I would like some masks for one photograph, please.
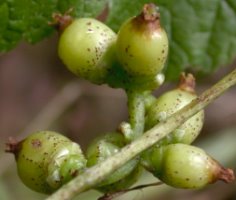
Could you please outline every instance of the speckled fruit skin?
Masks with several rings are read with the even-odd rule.
[[[121,134],[117,133],[108,133],[94,140],[89,146],[86,153],[86,156],[88,160],[88,165],[86,166],[90,167],[99,163],[103,161],[110,156],[111,156],[117,152],[125,145],[125,141],[123,136]],[[133,159],[123,166],[117,170],[111,175],[100,183],[96,188],[97,189],[104,192],[113,191],[115,191],[119,189],[123,189],[131,185],[136,181],[138,176],[140,173],[141,169],[139,165],[138,166],[139,159]]]
[[[152,173],[162,181],[167,184],[174,187],[179,188],[193,189],[194,188],[201,188],[205,186],[210,183],[212,183],[219,179],[222,168],[217,162],[208,155],[201,149],[196,147],[184,144],[172,144],[158,148],[157,147],[153,148],[149,155],[150,161],[152,164],[152,168],[148,169],[153,172]]]
[[[106,76],[107,76],[108,70],[111,66],[114,59],[115,53],[115,44],[117,36],[111,29],[104,24],[95,19],[89,18],[82,18],[78,19],[75,19],[63,32],[60,37],[58,49],[59,56],[63,62],[68,68],[71,71],[75,74],[94,83],[103,83]]]
[[[158,28],[153,28],[147,24],[140,22],[137,18],[133,18],[126,21],[121,27],[118,33],[117,44],[117,56],[120,61],[127,72],[135,76],[154,76],[158,74],[163,68],[167,57],[168,51],[168,39],[165,30],[158,26]]]
[[[192,93],[178,88],[173,90],[172,90],[165,93],[158,98],[155,101],[147,112],[145,123],[145,129],[147,130],[151,128],[155,125],[162,121],[163,121],[171,115],[175,113],[193,100],[197,97],[195,93]],[[192,143],[199,134],[203,126],[204,122],[204,111],[200,111],[192,117],[170,134],[158,143],[160,145],[164,144],[177,143],[184,143],[188,144]]]
[[[42,193],[51,193],[57,189],[63,184],[70,180],[76,175],[82,171],[83,171],[86,166],[86,160],[83,155],[79,145],[73,142],[67,138],[55,132],[49,131],[40,131],[30,135],[19,144],[19,150],[16,154],[16,157],[18,174],[24,184],[33,190]]]

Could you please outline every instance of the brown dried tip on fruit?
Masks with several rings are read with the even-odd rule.
[[[145,4],[141,13],[137,16],[131,18],[124,22],[121,27],[118,33],[117,44],[116,42],[117,50],[117,56],[124,69],[132,76],[137,77],[156,77],[158,73],[160,73],[164,67],[167,58],[168,52],[168,41],[167,34],[161,26],[160,21],[160,14],[157,6],[153,4]]]
[[[235,179],[235,175],[233,170],[228,168],[221,167],[217,173],[216,176],[218,179],[219,180],[224,181],[226,183],[230,183],[234,181]]]
[[[195,85],[196,85],[194,76],[193,75],[189,73],[190,74],[186,74],[183,72],[182,74],[181,72],[179,83],[178,88],[187,92],[194,93],[195,95]]]
[[[154,4],[152,3],[148,3],[150,4],[146,4],[143,6],[143,10],[141,14],[141,15],[145,21],[154,21],[160,18],[159,8]]]
[[[8,140],[8,142],[6,142],[5,152],[12,153],[16,156],[20,149],[20,143],[22,142],[17,141],[15,138],[11,137],[9,137]]]
[[[73,8],[71,8],[63,14],[59,13],[53,13],[52,16],[53,21],[48,23],[51,26],[55,27],[55,29],[57,29],[59,33],[63,32],[65,28],[71,24],[73,20],[73,16],[72,18],[71,14],[73,10]]]

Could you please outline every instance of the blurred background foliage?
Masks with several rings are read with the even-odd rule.
[[[97,86],[76,77],[65,69],[57,55],[57,47],[58,35],[46,23],[51,20],[52,13],[58,11],[63,12],[74,6],[74,16],[97,17],[117,31],[120,25],[125,19],[138,13],[144,3],[150,1],[140,0],[131,1],[125,0],[73,0],[53,1],[0,0],[0,68],[0,190],[0,199],[4,200],[27,199],[42,200],[45,196],[34,192],[24,186],[18,178],[13,156],[4,153],[5,143],[10,136],[20,139],[34,131],[46,129],[55,130],[66,135],[80,144],[84,150],[88,144],[94,137],[116,129],[120,122],[128,119],[125,93],[119,89],[112,89],[105,85]],[[170,54],[166,69],[167,80],[175,80],[182,70],[193,72],[197,77],[197,91],[200,93],[209,87],[235,67],[236,47],[236,0],[181,0],[177,1],[171,0],[155,0],[154,2],[159,5],[162,16],[162,23],[168,33],[170,40]],[[236,169],[236,88],[233,88],[207,107],[205,124],[202,132],[195,144],[202,147],[224,165]],[[179,190],[164,186],[148,188],[122,196],[120,199],[143,199],[147,200],[158,199],[231,200],[236,199],[236,183],[228,184],[217,183],[201,190]],[[95,191],[90,191],[80,195],[77,199],[94,200],[101,194]],[[166,90],[175,87],[176,82],[166,82],[159,90],[154,92],[157,96]],[[157,181],[150,174],[144,173],[142,178],[138,184]]]

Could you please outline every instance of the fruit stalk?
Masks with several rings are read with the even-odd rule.
[[[144,97],[143,93],[134,91],[127,91],[128,103],[129,118],[129,122],[131,126],[132,131],[131,134],[128,139],[131,141],[137,138],[142,135],[144,130],[145,112]]]
[[[67,200],[71,199],[83,191],[87,190],[106,178],[109,175],[117,169],[136,156],[143,151],[147,149],[156,143],[175,129],[179,126],[185,121],[208,105],[209,103],[213,101],[229,88],[236,84],[236,69],[235,69],[216,84],[202,94],[196,99],[176,113],[170,117],[165,121],[160,123],[147,132],[139,138],[123,148],[118,153],[114,155],[103,162],[87,170],[82,174],[75,178],[70,182],[62,187],[52,195],[46,199],[48,200]]]

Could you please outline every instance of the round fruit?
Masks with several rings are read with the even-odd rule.
[[[67,67],[71,71],[75,74],[83,78],[95,83],[103,83],[106,76],[107,76],[108,70],[111,66],[114,60],[115,52],[114,46],[116,41],[116,35],[111,29],[101,22],[91,18],[81,18],[73,21],[63,32],[60,37],[58,49],[59,56]]]
[[[117,43],[117,55],[119,60],[122,64],[126,71],[132,75],[139,76],[154,76],[160,72],[163,68],[167,57],[168,51],[168,39],[165,30],[161,27],[160,22],[160,16],[156,6],[153,4],[145,4],[143,10],[141,14],[133,18],[127,20],[121,27],[118,34]]]
[[[205,186],[218,180],[221,180],[226,182],[230,182],[235,179],[234,174],[232,170],[223,168],[218,162],[205,153],[202,149],[192,146],[184,144],[171,144],[160,148],[156,147],[152,148],[149,154],[149,164],[151,164],[149,170],[157,177],[162,181],[167,184],[174,187],[179,188],[200,188]]]
[[[99,163],[103,161],[117,152],[125,145],[125,141],[123,136],[121,134],[117,133],[109,133],[107,134],[102,136],[98,138],[93,142],[90,144],[87,150],[86,156],[88,160],[88,165],[86,166],[90,167]],[[135,158],[117,170],[111,175],[101,182],[96,188],[101,191],[112,191],[120,189],[123,187],[125,187],[129,186],[135,182],[140,171],[140,166],[138,165],[139,159]],[[132,177],[129,175],[132,174]],[[127,176],[127,181],[126,179]]]
[[[24,184],[33,190],[43,193],[51,193],[57,189],[62,185],[70,180],[85,169],[86,165],[86,160],[83,155],[79,145],[73,142],[67,138],[55,132],[49,131],[40,131],[32,134],[20,142],[14,145],[8,144],[10,148],[8,151],[14,153],[16,158],[18,174]]]
[[[175,113],[182,108],[192,101],[193,99],[198,98],[194,91],[194,87],[195,83],[194,77],[190,74],[186,76],[182,73],[180,84],[178,88],[167,92],[160,96],[150,107],[147,112],[145,123],[145,129],[147,130],[151,128],[160,122],[163,121],[170,116]],[[170,134],[158,143],[159,145],[163,144],[178,143],[184,143],[188,144],[192,143],[199,134],[203,126],[204,120],[204,111],[200,111],[192,117]]]

